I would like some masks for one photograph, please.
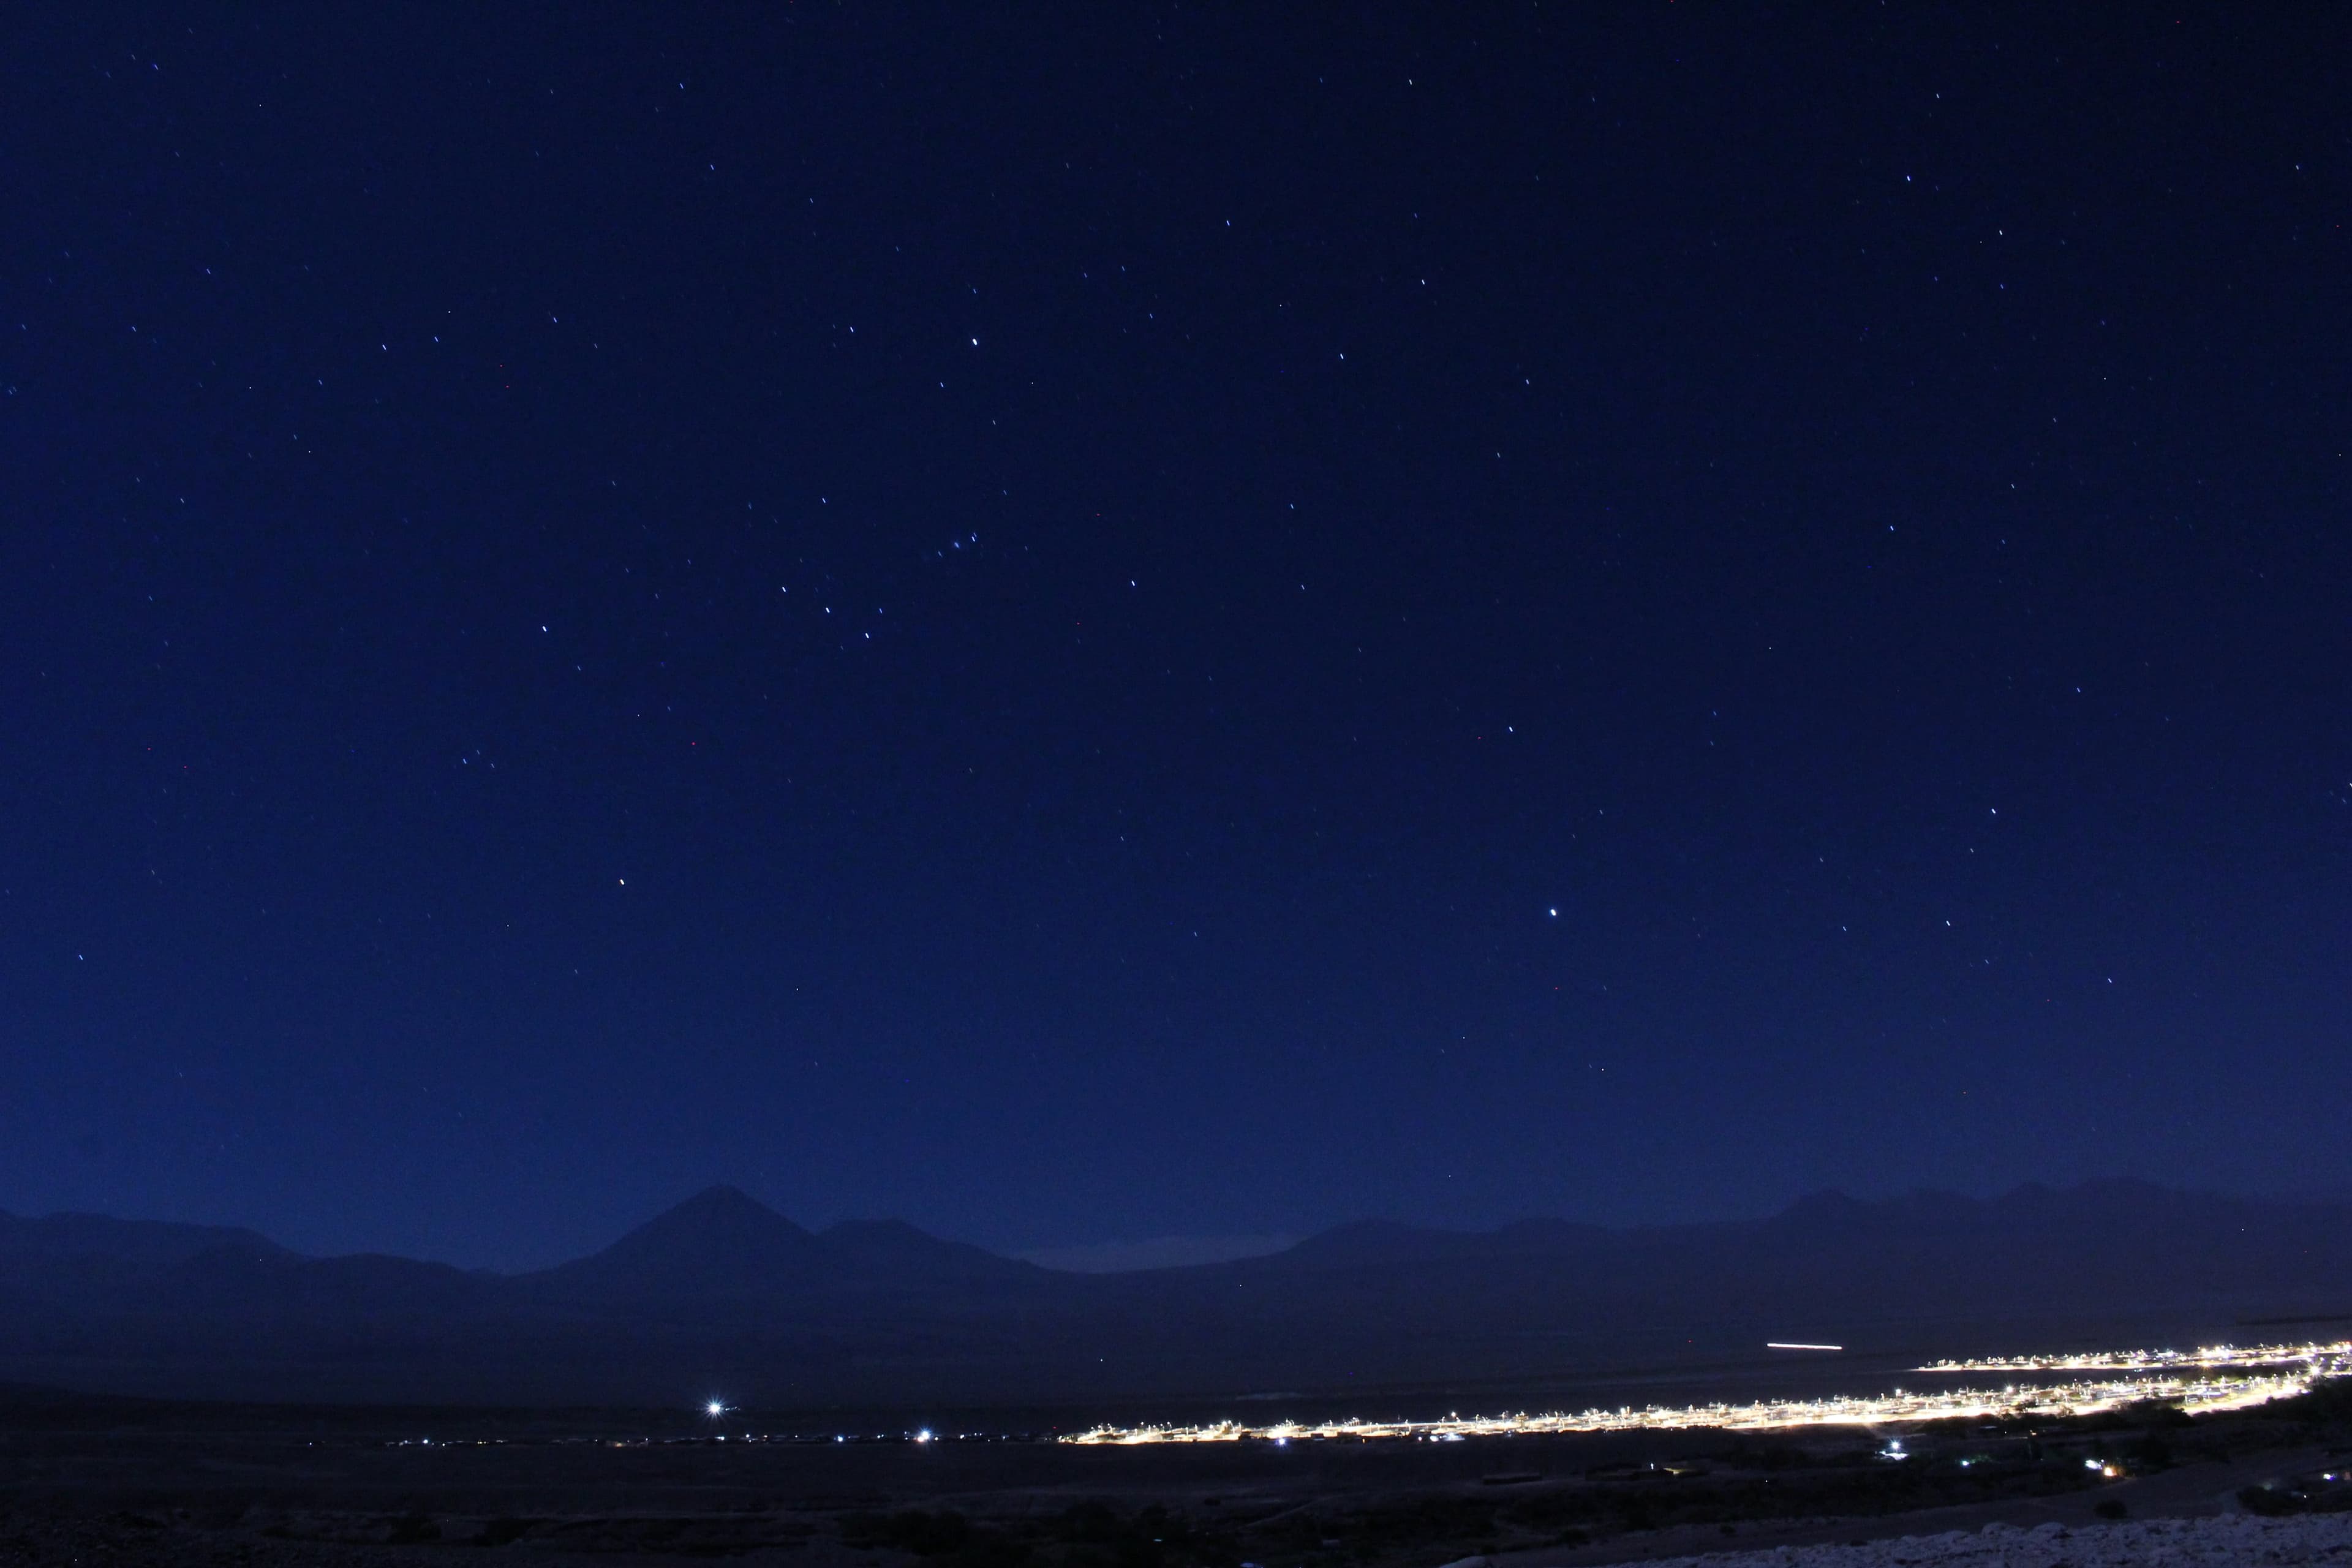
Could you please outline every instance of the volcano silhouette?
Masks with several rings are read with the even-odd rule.
[[[813,1233],[730,1185],[713,1185],[636,1228],[599,1252],[527,1278],[542,1291],[583,1305],[645,1305],[662,1301],[706,1302],[792,1295],[823,1288],[838,1275],[839,1266]]]
[[[896,1220],[843,1222],[819,1236],[730,1185],[716,1185],[698,1194],[591,1256],[525,1278],[543,1299],[585,1308],[641,1308],[670,1302],[681,1307],[803,1300],[813,1296],[931,1289],[955,1285],[1015,1285],[1045,1278],[1038,1267],[931,1236]]]
[[[1382,1223],[1349,1225],[1272,1256],[1115,1276],[1062,1273],[931,1236],[898,1220],[853,1220],[815,1234],[731,1186],[705,1190],[590,1256],[533,1274],[504,1275],[384,1256],[305,1257],[243,1230],[65,1215],[0,1218],[0,1381],[178,1397],[539,1404],[683,1402],[715,1389],[776,1403],[1088,1400],[1276,1388],[1327,1390],[1615,1375],[1628,1368],[1741,1366],[1769,1340],[1820,1340],[1892,1358],[2229,1333],[2336,1334],[2352,1309],[2352,1205],[2239,1198],[2111,1180],[1987,1198],[1936,1192],[1871,1200],[1818,1193],[1768,1218],[1616,1228],[1538,1219],[1472,1234]]]

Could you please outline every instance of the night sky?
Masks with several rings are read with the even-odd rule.
[[[2113,1174],[2253,1193],[2343,1188],[2352,967],[2352,40],[2336,8],[1642,4],[1586,6],[71,5],[12,10],[0,48],[0,1207],[250,1223],[290,1245],[522,1268],[583,1252],[709,1182],[733,1182],[806,1224],[886,1214],[1000,1249],[1304,1232],[1365,1215],[1472,1226],[1533,1214],[1623,1223],[1760,1215],[1809,1190],[1998,1189]]]

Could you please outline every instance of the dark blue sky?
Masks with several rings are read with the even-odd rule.
[[[1183,7],[88,5],[16,13],[0,30],[0,1205],[251,1222],[293,1245],[518,1266],[578,1253],[707,1182],[734,1181],[806,1222],[885,1213],[999,1247],[1310,1228],[1370,1214],[1465,1226],[1540,1213],[1622,1222],[1760,1212],[1823,1184],[1865,1193],[2117,1173],[2252,1191],[2342,1185],[2352,889],[2350,79],[2333,8],[1878,6]]]

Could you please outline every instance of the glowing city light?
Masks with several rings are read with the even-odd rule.
[[[2174,1405],[2192,1415],[2237,1410],[2304,1393],[2323,1377],[2352,1374],[2352,1341],[2323,1345],[2200,1348],[2195,1352],[2137,1351],[1932,1363],[1920,1373],[2122,1371],[2135,1375],[1975,1388],[1792,1400],[1466,1417],[1456,1415],[1437,1420],[1282,1422],[1255,1426],[1228,1420],[1199,1426],[1102,1426],[1060,1439],[1077,1444],[1118,1445],[1263,1441],[1285,1447],[1294,1439],[1460,1441],[1466,1437],[1698,1428],[1759,1430],[1955,1419],[2093,1415],[2153,1401]]]
[[[2190,1351],[2142,1350],[1939,1361],[1913,1370],[1925,1373],[2153,1371],[2179,1368],[2208,1370],[2285,1367],[2329,1363],[2338,1366],[2352,1357],[2352,1339],[2327,1343],[2269,1344],[2243,1347],[2225,1345],[2200,1347]]]

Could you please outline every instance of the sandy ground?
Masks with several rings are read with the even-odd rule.
[[[2231,1463],[2194,1464],[2085,1492],[1857,1519],[1742,1524],[1728,1541],[1720,1526],[1671,1528],[1615,1538],[1587,1547],[1506,1553],[1494,1558],[1495,1568],[1594,1568],[1601,1563],[1690,1562],[1700,1556],[1760,1555],[1766,1549],[1803,1548],[1978,1533],[1991,1526],[2020,1534],[2052,1527],[2072,1531],[2110,1528],[2093,1510],[2101,1502],[2120,1503],[2134,1520],[2187,1520],[2239,1514],[2239,1490],[2321,1468],[2331,1461],[2328,1449],[2314,1447],[2269,1450]]]
[[[1998,1562],[2024,1568],[2085,1568],[2111,1562],[2352,1563],[2332,1514],[2256,1521],[2238,1512],[2241,1489],[2335,1471],[2352,1452],[2352,1429],[2250,1415],[2170,1432],[2172,1464],[2134,1479],[2085,1480],[2086,1454],[2132,1454],[2144,1435],[2113,1428],[2042,1430],[2029,1459],[2026,1436],[1971,1432],[1923,1440],[1990,1464],[1970,1477],[1918,1450],[1900,1468],[1884,1464],[1868,1434],[1831,1430],[1771,1445],[1723,1434],[1641,1433],[1429,1444],[1216,1445],[1136,1450],[991,1441],[835,1445],[618,1440],[593,1416],[433,1412],[426,1445],[418,1412],[92,1405],[27,1409],[0,1426],[0,1568],[163,1563],[224,1568],[426,1568],[491,1561],[624,1568],[705,1558],[801,1568],[1424,1568],[1476,1554],[1480,1568],[1580,1568],[1706,1559],[1730,1563]]]
[[[2052,1521],[2027,1530],[1996,1521],[1975,1531],[1959,1531],[1843,1544],[1828,1542],[1652,1560],[1664,1568],[2139,1568],[2143,1565],[2282,1565],[2352,1563],[2352,1514],[2319,1514],[2264,1519],[2241,1513],[2199,1518],[2103,1522],[2070,1527]]]

